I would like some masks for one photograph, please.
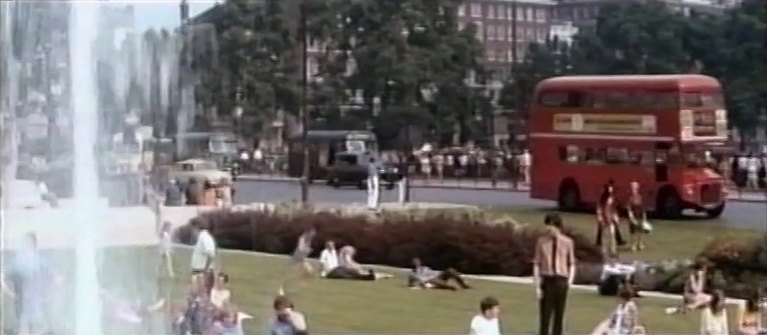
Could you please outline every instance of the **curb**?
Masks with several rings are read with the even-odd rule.
[[[451,185],[423,184],[417,185],[410,184],[410,188],[440,189],[474,190],[488,191],[522,193],[526,193],[530,190],[521,189],[501,188],[494,188],[475,186]],[[267,177],[251,176],[239,176],[238,181],[243,180],[265,182],[298,182],[299,178],[281,177],[271,178]],[[767,203],[767,199],[754,199],[735,197],[730,196],[727,201],[746,203]]]

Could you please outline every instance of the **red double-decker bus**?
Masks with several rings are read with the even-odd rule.
[[[726,196],[725,179],[706,166],[705,151],[727,143],[727,118],[720,84],[715,78],[701,75],[619,75],[615,76],[571,76],[550,78],[539,83],[536,88],[534,99],[530,106],[530,146],[534,168],[531,173],[531,198],[555,200],[563,210],[594,208],[603,186],[611,180],[615,182],[616,199],[620,202],[627,200],[630,181],[641,182],[646,208],[667,217],[678,217],[688,208],[712,217],[718,217],[724,209]]]

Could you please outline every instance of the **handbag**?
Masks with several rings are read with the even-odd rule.
[[[641,227],[642,231],[648,234],[652,232],[653,231],[653,227],[651,223],[646,220],[644,220],[643,222],[642,220]]]

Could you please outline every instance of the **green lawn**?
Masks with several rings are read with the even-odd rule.
[[[334,281],[315,278],[300,280],[285,280],[289,267],[287,258],[241,253],[221,252],[219,266],[230,275],[234,302],[241,310],[255,316],[246,323],[246,334],[259,334],[269,313],[272,300],[280,286],[287,281],[286,289],[297,305],[307,316],[313,333],[334,334],[402,334],[406,333],[433,334],[456,334],[465,332],[470,318],[477,313],[478,302],[483,296],[494,295],[502,302],[503,320],[507,333],[534,333],[537,326],[537,306],[531,286],[475,280],[471,282],[473,289],[459,292],[413,290],[406,288],[402,273],[393,272],[399,277],[377,282]],[[105,268],[102,272],[102,286],[127,297],[147,299],[156,293],[157,282],[152,278],[157,254],[152,248],[121,248],[109,250],[104,257]],[[592,292],[573,291],[569,297],[567,333],[587,333],[610,312],[615,302],[612,298],[601,297]],[[639,300],[643,321],[653,333],[696,333],[699,319],[697,315],[669,317],[663,314],[663,308],[677,303],[673,301],[643,298]],[[166,280],[162,286],[173,284],[173,300],[182,301],[188,277],[184,275],[174,281]],[[176,255],[176,267],[179,273],[187,274],[189,257],[187,250],[180,250]],[[65,276],[73,269],[63,259],[67,252],[57,252],[54,258]],[[59,316],[65,315],[73,308],[65,303],[60,308]],[[115,334],[130,334],[134,331],[111,331]],[[6,303],[3,308],[11,307]]]
[[[621,257],[625,259],[652,260],[662,260],[676,258],[691,258],[698,254],[706,244],[716,237],[729,236],[739,239],[753,239],[765,233],[755,230],[727,228],[705,223],[698,220],[691,219],[678,221],[651,220],[655,230],[644,239],[647,247],[644,251],[633,253],[626,251],[622,252]],[[541,225],[545,214],[554,210],[549,210],[529,208],[493,208],[490,212],[508,214],[521,222],[536,225]],[[595,236],[596,226],[594,214],[566,213],[561,213],[566,226],[572,227],[589,237]],[[625,238],[628,239],[628,226],[624,224],[621,228]]]

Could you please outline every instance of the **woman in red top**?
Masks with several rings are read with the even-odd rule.
[[[605,185],[597,205],[597,219],[598,223],[596,241],[597,246],[603,246],[603,231],[606,229],[608,233],[609,245],[607,250],[612,255],[617,255],[617,248],[626,244],[621,235],[619,227],[620,218],[619,217],[614,196],[614,191],[613,182],[611,181]]]

